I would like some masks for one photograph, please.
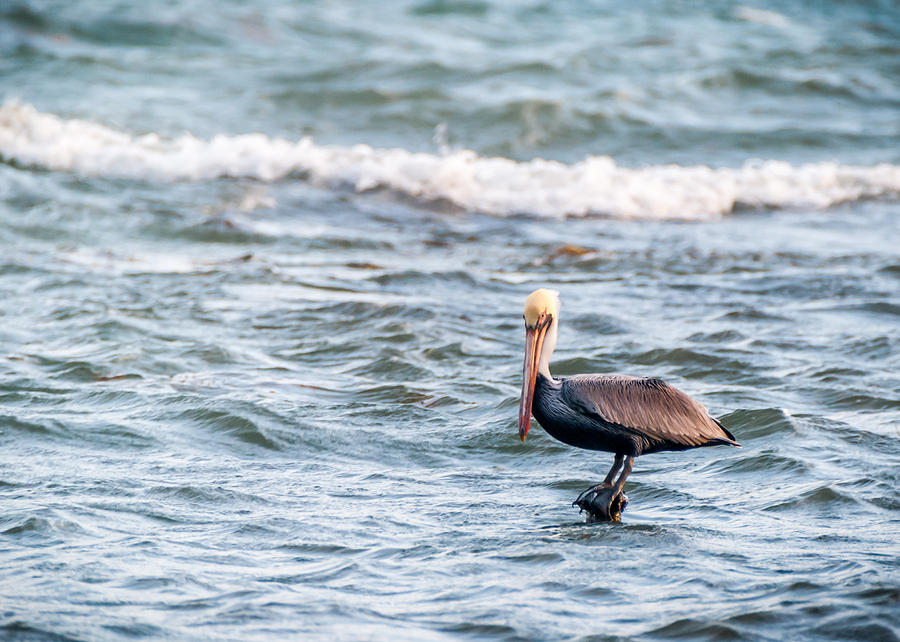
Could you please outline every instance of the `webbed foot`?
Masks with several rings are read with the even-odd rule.
[[[625,508],[628,502],[627,496],[621,492],[616,493],[611,484],[601,484],[590,488],[580,494],[572,504],[579,507],[581,511],[586,511],[592,520],[598,521],[621,522],[621,513]]]
[[[583,502],[588,501],[588,502],[595,496],[605,490],[611,489],[613,484],[607,483],[602,483],[589,488],[582,492],[573,502],[573,506],[578,506],[580,507]]]

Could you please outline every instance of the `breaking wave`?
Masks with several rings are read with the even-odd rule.
[[[376,149],[363,144],[349,147],[319,145],[308,138],[293,142],[260,134],[218,135],[206,141],[187,134],[171,139],[152,134],[136,136],[97,124],[40,112],[30,105],[11,102],[0,107],[0,158],[5,162],[103,177],[166,181],[197,181],[225,177],[273,181],[300,174],[318,186],[348,186],[358,191],[382,188],[427,201],[446,201],[464,209],[496,215],[524,214],[551,217],[598,215],[639,219],[714,219],[740,208],[824,208],[843,202],[900,195],[900,165],[850,166],[829,162],[794,165],[776,160],[748,162],[739,168],[663,165],[634,168],[619,167],[612,158],[598,155],[573,164],[537,159],[521,162],[499,157],[483,157],[467,149],[440,154],[416,153],[401,149]]]

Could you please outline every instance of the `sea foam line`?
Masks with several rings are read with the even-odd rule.
[[[258,134],[216,136],[206,141],[188,134],[168,139],[154,134],[135,136],[90,122],[43,113],[29,105],[12,102],[0,106],[0,158],[8,162],[93,176],[165,181],[197,181],[227,177],[273,181],[301,173],[314,183],[327,186],[348,185],[359,191],[382,187],[424,200],[447,200],[464,209],[497,215],[527,214],[552,217],[598,214],[624,218],[655,219],[711,219],[731,212],[737,207],[770,208],[825,208],[835,204],[865,198],[900,196],[900,165],[846,166],[831,161],[795,166],[783,161],[756,161],[737,168],[665,165],[636,168],[619,167],[611,157],[597,156],[572,164],[537,159],[523,163],[500,157],[482,157],[466,149],[439,155],[357,145],[350,147],[316,145],[309,137],[294,142]]]

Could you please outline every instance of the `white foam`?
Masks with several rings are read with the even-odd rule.
[[[741,5],[735,8],[735,16],[745,21],[768,25],[769,26],[783,28],[789,26],[789,21],[787,17],[779,13],[773,11],[754,8]]]
[[[572,165],[539,159],[526,162],[480,156],[466,150],[437,154],[415,153],[400,149],[375,149],[363,144],[347,147],[318,145],[308,138],[295,142],[255,134],[231,136],[219,135],[204,141],[188,134],[171,140],[154,135],[135,136],[83,120],[67,120],[18,103],[7,103],[0,108],[0,157],[20,164],[95,176],[165,181],[196,181],[225,177],[273,181],[300,173],[316,184],[328,186],[346,185],[360,191],[382,187],[425,200],[444,199],[462,208],[497,215],[524,214],[553,217],[600,214],[624,218],[663,219],[710,219],[732,212],[736,206],[771,208],[823,208],[846,201],[900,194],[900,166],[887,164],[865,167],[826,162],[795,166],[781,161],[749,162],[739,168],[663,165],[638,168],[619,167],[609,156],[591,157]]]

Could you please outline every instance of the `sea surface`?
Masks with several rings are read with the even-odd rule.
[[[0,5],[0,640],[897,640],[900,635],[900,10],[894,2],[620,2],[417,0],[383,2],[4,0]],[[641,456],[626,487],[630,503],[619,524],[589,523],[570,502],[606,474],[612,455],[569,448],[534,426],[523,445],[515,429],[524,342],[522,301],[536,286],[559,289],[563,309],[554,375],[605,372],[660,376],[703,402],[744,446]]]

